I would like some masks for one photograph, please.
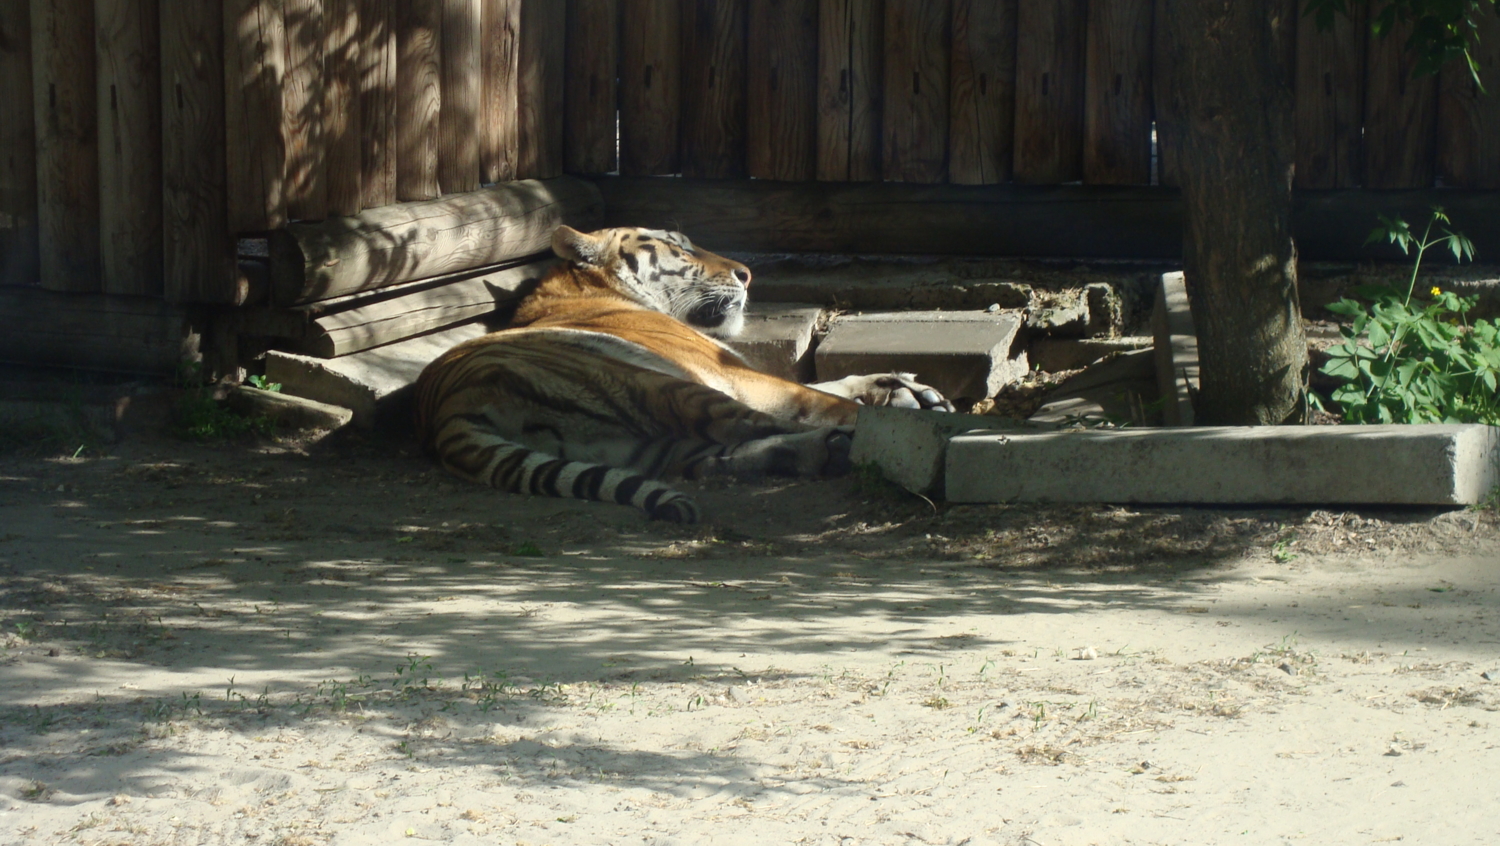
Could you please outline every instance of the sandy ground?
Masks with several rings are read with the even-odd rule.
[[[714,522],[698,529],[651,524],[623,508],[507,496],[450,480],[397,443],[346,438],[305,449],[280,444],[204,446],[144,438],[92,458],[0,458],[0,843],[155,844],[630,843],[1025,844],[1493,843],[1500,825],[1500,515],[1489,511],[1253,511],[1095,507],[932,507],[866,481],[698,488]]]

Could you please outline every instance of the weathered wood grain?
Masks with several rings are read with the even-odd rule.
[[[524,179],[545,179],[560,175],[563,170],[564,91],[566,20],[566,5],[558,0],[519,0],[521,4],[517,104],[519,155],[516,177]]]
[[[949,149],[949,181],[959,184],[984,184],[1008,181],[1012,177],[1015,107],[1016,0],[953,0]]]
[[[817,90],[816,179],[827,181],[877,181],[881,175],[880,138],[883,91],[883,45],[885,22],[885,0],[821,0],[819,8],[819,58]]]
[[[1019,0],[1018,19],[1016,136],[1014,151],[1014,177],[1019,183],[1052,184],[1074,181],[1082,176],[1084,42],[1086,18],[1085,0]]]
[[[358,121],[356,127],[360,141],[361,175],[361,206],[366,209],[396,202],[397,144],[397,41],[394,0],[359,0],[359,52]]]
[[[622,0],[620,59],[620,173],[635,175],[673,174],[679,170],[679,142],[681,122],[682,63],[681,58],[681,0]]]
[[[482,56],[483,98],[480,140],[481,171],[485,183],[505,182],[516,178],[516,170],[519,157],[519,136],[517,106],[521,0],[483,0],[482,24],[484,35]],[[613,122],[611,118],[611,139],[613,139]]]
[[[322,125],[325,138],[327,203],[329,214],[342,215],[357,213],[363,206],[363,168],[361,135],[363,99],[360,95],[362,66],[361,0],[324,0],[324,111]]]
[[[326,89],[324,71],[324,0],[282,0],[284,7],[286,66],[282,90],[283,130],[286,146],[285,190],[288,216],[294,219],[317,220],[328,216],[328,197],[326,177],[327,139],[324,126]]]
[[[1093,184],[1150,184],[1152,110],[1151,91],[1153,0],[1096,0],[1088,5],[1085,70],[1083,162],[1083,181]]]
[[[436,198],[441,192],[438,175],[441,99],[441,42],[442,0],[400,0],[396,6],[398,47],[397,80],[397,200],[412,201]]]
[[[0,4],[0,285],[33,285],[38,283],[38,266],[35,115],[33,94],[30,7],[28,2]]]
[[[566,50],[564,142],[564,169],[570,173],[594,174],[612,172],[617,166],[616,144],[617,74],[619,54],[619,0],[568,0]]]
[[[100,222],[102,287],[105,293],[160,296],[163,292],[162,269],[162,154],[160,25],[156,0],[95,0],[98,120],[99,124]]]
[[[747,31],[747,127],[746,150],[747,173],[752,177],[777,180],[809,180],[816,172],[816,143],[818,0],[756,0],[748,6]]]
[[[938,182],[946,180],[949,119],[949,29],[951,13],[949,0],[910,0],[886,4],[882,151],[883,155],[883,176],[887,181]]]
[[[1153,51],[1152,108],[1154,120],[1153,133],[1155,148],[1153,182],[1165,187],[1176,187],[1179,183],[1177,172],[1178,164],[1178,152],[1171,147],[1170,132],[1164,131],[1164,122],[1169,119],[1171,104],[1169,93],[1173,90],[1175,69],[1173,64],[1171,51],[1167,49],[1166,24],[1163,14],[1154,15],[1153,28]]]
[[[286,152],[282,129],[282,92],[286,55],[282,0],[224,0],[224,50],[225,158],[227,172],[228,220],[231,232],[265,231],[284,225],[286,218],[285,178]]]
[[[96,291],[100,289],[99,184],[94,17],[93,0],[31,0],[33,76],[41,285],[60,291]]]
[[[1479,14],[1479,41],[1474,50],[1474,57],[1480,67],[1480,80],[1488,93],[1482,93],[1467,67],[1461,62],[1453,62],[1441,71],[1438,113],[1438,172],[1446,186],[1493,189],[1500,188],[1500,12],[1492,5],[1481,4]]]
[[[482,107],[481,26],[481,0],[443,0],[440,138],[438,174],[440,189],[444,194],[471,191],[479,187],[481,174],[478,132]]]
[[[1350,188],[1360,183],[1363,160],[1361,132],[1365,95],[1366,6],[1352,3],[1347,15],[1338,15],[1331,30],[1319,31],[1312,17],[1300,17],[1297,22],[1295,101],[1296,165],[1294,185],[1300,188]]]
[[[1398,25],[1385,38],[1369,33],[1365,106],[1365,148],[1364,179],[1366,187],[1378,189],[1418,188],[1432,186],[1435,179],[1437,80],[1432,76],[1412,78],[1414,60],[1404,48],[1410,28]]]
[[[36,288],[0,287],[0,324],[7,328],[0,336],[0,361],[37,365],[69,367],[120,372],[174,375],[183,362],[197,357],[198,339],[185,308],[154,298],[83,293],[61,293]]]

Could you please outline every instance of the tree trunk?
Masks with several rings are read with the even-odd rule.
[[[1195,409],[1199,423],[1227,425],[1298,423],[1303,417],[1308,359],[1298,300],[1291,195],[1294,150],[1292,86],[1296,0],[1165,0],[1158,12],[1165,24],[1164,67],[1168,95],[1157,120],[1164,144],[1177,153],[1185,211],[1184,270],[1199,339],[1201,386]]]

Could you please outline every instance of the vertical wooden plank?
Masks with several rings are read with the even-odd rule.
[[[362,99],[359,95],[361,80],[361,43],[360,0],[324,0],[324,111],[322,124],[325,137],[327,201],[330,215],[353,215],[361,209],[363,190],[361,148]]]
[[[519,153],[516,178],[550,178],[561,174],[563,165],[563,77],[565,69],[566,5],[556,0],[521,0],[518,66],[517,111]]]
[[[31,0],[34,110],[37,140],[36,157],[41,284],[46,288],[63,291],[97,291],[100,287],[99,188],[97,134],[95,45],[93,0]]]
[[[484,182],[491,183],[515,180],[519,154],[518,103],[518,70],[521,0],[484,0],[482,19],[484,42],[482,61],[483,84],[482,89],[483,102],[480,135],[481,168]],[[612,150],[614,142],[614,117],[611,111],[609,131]]]
[[[681,167],[683,176],[706,178],[740,178],[745,176],[746,120],[746,0],[685,0],[683,26],[682,132]]]
[[[324,0],[283,0],[286,44],[286,69],[283,88],[284,134],[286,145],[286,199],[288,216],[293,219],[319,220],[327,217],[328,205],[326,178],[326,140],[324,132],[325,96],[324,63]]]
[[[99,122],[100,224],[102,287],[105,293],[158,296],[162,294],[162,224],[160,32],[157,0],[95,0],[97,75],[96,98]]]
[[[883,175],[887,181],[942,182],[946,176],[949,118],[949,29],[951,12],[949,0],[911,0],[886,4],[883,157]]]
[[[169,301],[237,304],[242,298],[232,275],[234,246],[228,224],[225,152],[224,6],[217,2],[183,4],[160,16],[162,133],[163,264],[165,296]]]
[[[756,178],[795,181],[811,180],[816,174],[816,139],[818,15],[818,0],[757,0],[749,4],[747,23],[747,175]]]
[[[819,14],[819,50],[816,179],[831,181],[877,181],[881,174],[880,137],[884,83],[883,56],[885,0],[821,0]]]
[[[1404,46],[1410,34],[1409,26],[1396,26],[1385,38],[1369,33],[1365,109],[1365,187],[1377,189],[1430,187],[1434,183],[1437,80],[1431,76],[1413,78],[1411,74],[1415,60],[1406,53]]]
[[[362,208],[372,208],[396,202],[397,144],[397,41],[394,0],[359,0],[359,49],[358,122],[356,126],[360,140]]]
[[[228,225],[232,232],[262,231],[281,227],[287,219],[284,186],[286,152],[282,129],[282,86],[286,55],[282,0],[224,0],[224,43],[225,153],[228,199]]]
[[[1171,133],[1163,131],[1163,122],[1168,118],[1169,102],[1169,93],[1173,88],[1172,76],[1175,72],[1170,59],[1172,52],[1166,49],[1166,22],[1163,14],[1155,14],[1153,22],[1153,74],[1152,89],[1153,135],[1155,148],[1154,181],[1161,186],[1174,187],[1179,185],[1177,173],[1177,153],[1171,147]]]
[[[676,173],[679,168],[679,142],[681,118],[681,0],[623,0],[620,54],[620,170],[623,175],[651,175]]]
[[[441,109],[440,36],[443,0],[398,0],[396,8],[398,45],[397,88],[397,200],[402,201],[433,199],[440,195],[438,176],[439,118]]]
[[[442,80],[440,134],[439,183],[443,194],[476,190],[480,183],[478,128],[482,105],[481,44],[481,0],[443,0],[442,41]]]
[[[950,78],[949,181],[961,184],[1001,183],[1011,179],[1015,108],[1016,0],[954,0],[952,22],[952,54]]]
[[[1089,4],[1086,42],[1084,139],[1083,144],[1083,181],[1090,184],[1149,184],[1151,149],[1151,69],[1153,0],[1095,0]]]
[[[1338,15],[1331,30],[1320,32],[1311,16],[1298,17],[1296,33],[1295,124],[1296,141],[1295,186],[1299,188],[1329,189],[1353,187],[1360,183],[1361,151],[1361,128],[1364,103],[1366,28],[1366,6],[1352,3],[1346,15]]]
[[[616,169],[617,74],[619,50],[619,0],[568,0],[567,19],[565,89],[564,169],[570,173],[593,174],[607,173]]]
[[[38,282],[37,229],[36,143],[32,66],[30,5],[26,2],[0,3],[0,285],[30,285]]]
[[[1488,93],[1482,93],[1462,61],[1452,63],[1441,71],[1438,125],[1438,171],[1446,186],[1479,189],[1500,189],[1500,11],[1491,5],[1482,4],[1479,13],[1479,40],[1473,55],[1480,66],[1480,79]]]
[[[1018,0],[1017,98],[1014,158],[1014,175],[1017,182],[1036,184],[1054,184],[1076,181],[1082,174],[1084,36],[1086,17],[1085,0]]]

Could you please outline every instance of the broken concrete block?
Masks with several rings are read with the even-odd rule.
[[[914,372],[918,380],[935,388],[950,398],[976,400],[993,396],[1003,386],[1019,379],[1028,370],[1024,345],[1017,349],[1016,339],[1022,320],[1013,313],[931,311],[850,315],[836,318],[815,354],[817,381],[831,381],[847,376],[897,371]]]
[[[354,425],[368,429],[376,427],[406,428],[410,421],[410,390],[424,367],[441,354],[459,343],[486,334],[482,324],[474,323],[332,359],[320,359],[309,356],[273,351],[266,354],[266,379],[283,384],[282,393],[343,407],[352,410]]]
[[[1122,295],[1109,283],[1096,282],[1086,284],[1083,295],[1088,307],[1088,318],[1085,330],[1085,336],[1111,338],[1118,336],[1123,329],[1124,321],[1124,305]]]
[[[1154,425],[1160,422],[1160,415],[1154,411],[1158,400],[1154,352],[1150,349],[1139,349],[1119,354],[1092,366],[1063,382],[1047,394],[1041,407],[1029,418],[1027,422],[1060,426],[1074,423],[1125,422],[1135,425]]]
[[[869,464],[876,465],[886,479],[912,492],[933,497],[942,497],[945,460],[949,439],[955,435],[976,430],[1014,430],[1022,428],[1022,424],[1002,418],[978,415],[939,413],[933,411],[884,407],[862,407],[859,411],[851,457],[855,466]]]
[[[744,332],[728,343],[756,369],[794,381],[807,382],[815,376],[810,350],[814,333],[822,313],[820,307],[799,303],[775,303],[771,304],[752,304],[746,311]]]
[[[1191,426],[1194,422],[1193,399],[1199,388],[1199,366],[1196,334],[1182,271],[1162,274],[1151,320],[1155,342],[1158,389],[1163,401],[1163,417],[1168,426]]]
[[[1084,368],[1113,353],[1120,353],[1152,347],[1154,342],[1151,336],[1131,336],[1110,338],[1069,338],[1039,337],[1032,340],[1028,347],[1030,365],[1036,369],[1049,373]]]
[[[1212,427],[1091,430],[1050,433],[978,433],[955,436],[949,446],[945,470],[946,497],[953,502],[1010,502],[1014,501],[1329,505],[1342,504],[1463,505],[1479,503],[1500,481],[1500,428],[1477,425],[1434,425]]]
[[[234,386],[228,393],[225,400],[230,407],[243,414],[264,416],[272,420],[281,428],[299,430],[337,430],[352,421],[353,411],[346,408],[276,391],[263,390],[247,386]]]

